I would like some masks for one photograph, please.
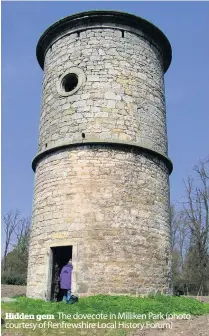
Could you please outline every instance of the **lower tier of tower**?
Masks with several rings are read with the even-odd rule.
[[[49,300],[55,298],[59,289],[58,277],[61,268],[71,257],[73,266],[72,281],[72,292],[79,295],[110,294],[146,294],[159,292],[171,293],[171,268],[169,198],[169,170],[165,163],[158,157],[139,149],[122,147],[118,148],[102,145],[82,145],[77,147],[65,148],[45,156],[36,164],[32,229],[30,243],[28,271],[27,296]]]

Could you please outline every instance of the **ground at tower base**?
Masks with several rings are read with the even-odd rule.
[[[183,334],[187,336],[208,336],[209,304],[204,304],[195,299],[180,297],[162,297],[144,298],[116,297],[114,298],[102,296],[95,297],[83,298],[80,303],[71,306],[61,303],[53,303],[24,298],[17,298],[18,303],[12,302],[4,302],[2,305],[2,315],[3,319],[10,310],[20,316],[20,312],[23,311],[22,315],[30,314],[33,319],[32,312],[37,319],[5,320],[8,323],[13,323],[13,330],[4,326],[2,336],[16,336],[18,330],[18,336],[49,336],[61,335],[66,336],[70,334],[73,336],[87,336],[91,331],[91,335],[122,336],[174,336]],[[42,328],[36,327],[34,330],[21,328],[22,329],[15,329],[14,324],[19,324],[22,326],[27,323],[38,323],[42,324]],[[98,318],[101,317],[102,319],[92,320],[85,318],[90,316]],[[180,309],[186,313],[179,314],[179,312],[173,313],[176,309]],[[144,318],[150,316],[157,318],[149,321]],[[201,300],[209,303],[209,298],[201,297]],[[143,318],[140,320],[135,319],[139,314]],[[114,316],[118,316],[123,319],[113,319]],[[111,319],[105,319],[107,315],[113,318]],[[168,319],[162,319],[163,314]],[[73,320],[73,316],[80,319]],[[63,327],[72,324],[67,328]],[[86,304],[81,308],[84,302]],[[201,314],[205,315],[197,317]],[[118,325],[115,329],[114,325]],[[90,306],[93,309],[89,310]]]

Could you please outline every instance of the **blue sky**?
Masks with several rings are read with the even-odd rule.
[[[34,174],[31,168],[31,162],[36,153],[37,145],[41,98],[41,86],[43,73],[36,60],[35,50],[37,42],[40,36],[48,26],[63,17],[81,11],[97,9],[110,9],[124,11],[143,17],[158,26],[167,36],[171,43],[173,51],[173,58],[171,66],[165,76],[166,90],[167,118],[169,149],[169,155],[174,165],[174,170],[170,178],[171,188],[171,201],[180,201],[185,192],[183,181],[192,171],[193,165],[197,163],[199,159],[204,158],[209,154],[209,115],[208,111],[209,83],[209,44],[208,40],[209,22],[208,17],[209,3],[205,2],[2,2],[2,9],[2,208],[3,212],[18,208],[26,216],[30,215],[32,206]]]

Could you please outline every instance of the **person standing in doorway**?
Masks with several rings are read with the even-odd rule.
[[[72,259],[69,259],[68,264],[63,267],[60,274],[60,288],[62,289],[63,295],[63,302],[69,302],[71,297],[71,283],[73,266],[72,263]]]

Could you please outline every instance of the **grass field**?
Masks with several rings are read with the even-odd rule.
[[[69,305],[61,302],[59,303],[46,302],[41,300],[36,300],[23,297],[19,297],[16,302],[2,303],[2,317],[5,318],[5,314],[10,312],[15,313],[22,313],[34,316],[30,319],[6,319],[4,324],[12,323],[21,328],[5,328],[3,330],[9,332],[13,335],[19,331],[18,335],[36,336],[61,335],[70,335],[74,336],[81,335],[88,335],[125,336],[131,330],[138,329],[137,325],[141,327],[149,321],[153,323],[165,323],[165,319],[168,314],[183,315],[181,314],[200,315],[209,313],[209,304],[203,303],[191,298],[179,297],[174,297],[159,295],[145,298],[125,296],[118,296],[99,295],[81,298],[77,304]],[[30,328],[25,329],[21,323],[27,323],[33,325],[34,331]],[[69,316],[60,317],[59,312]],[[61,328],[62,321],[66,322],[65,326]],[[95,327],[89,324],[95,322]],[[65,327],[68,322],[70,328]],[[96,316],[93,314],[101,314]],[[89,329],[86,325],[90,325]]]

